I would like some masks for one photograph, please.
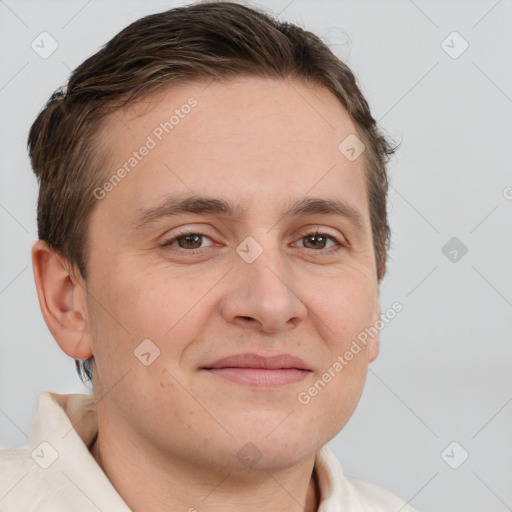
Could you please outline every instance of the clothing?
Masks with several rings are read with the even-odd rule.
[[[40,394],[38,411],[33,423],[27,444],[15,449],[0,450],[0,512],[115,512],[131,512],[110,481],[89,451],[97,435],[97,423],[95,402],[92,396],[81,394],[58,394],[45,392]],[[317,512],[414,512],[405,502],[386,490],[367,482],[345,476],[332,450],[326,445],[316,454],[315,465],[320,491],[320,505]]]

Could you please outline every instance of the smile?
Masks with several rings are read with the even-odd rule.
[[[211,373],[226,379],[243,384],[246,384],[263,387],[269,387],[298,382],[305,378],[309,371],[296,369],[282,369],[272,370],[252,368],[223,368],[219,369],[213,369],[207,370]]]

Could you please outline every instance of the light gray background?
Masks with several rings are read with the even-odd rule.
[[[405,308],[382,332],[380,357],[371,367],[363,397],[349,424],[331,443],[347,474],[372,481],[397,493],[421,511],[501,512],[512,509],[512,264],[512,137],[512,1],[327,1],[277,0],[259,3],[286,20],[296,22],[324,38],[355,72],[376,118],[387,133],[402,144],[391,167],[390,211],[393,239],[388,272],[381,290],[383,312],[396,300]],[[0,168],[0,259],[0,448],[24,443],[35,411],[39,391],[84,392],[72,360],[61,352],[42,320],[33,282],[29,248],[36,238],[35,216],[37,187],[26,152],[27,130],[51,93],[68,79],[68,73],[128,23],[144,15],[183,3],[167,1],[28,1],[0,0]],[[49,58],[43,59],[30,48],[33,40],[43,31],[48,31],[60,46]],[[454,30],[470,45],[457,59],[448,55],[441,45]],[[453,263],[441,250],[454,235],[468,248],[468,253]],[[443,44],[453,54],[464,48],[460,36],[452,36]],[[454,440],[458,444],[444,461],[440,454]],[[448,466],[461,460],[465,449],[470,457],[456,470]]]

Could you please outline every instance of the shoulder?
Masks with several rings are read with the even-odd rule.
[[[322,510],[332,512],[340,510],[354,512],[388,512],[392,511],[415,512],[406,501],[400,498],[393,493],[375,484],[359,479],[345,476],[336,456],[328,445],[324,445],[317,455],[315,463],[315,468],[318,477],[323,506]]]
[[[89,510],[84,504],[79,492],[73,482],[78,481],[77,473],[84,479],[90,479],[90,475],[100,473],[84,442],[94,435],[94,422],[90,420],[90,397],[86,395],[61,395],[48,392],[44,392],[39,395],[37,412],[33,420],[27,441],[23,446],[0,450],[0,510],[12,512],[56,512],[70,509],[70,503],[77,503],[82,511]],[[79,426],[74,428],[71,419]]]
[[[377,512],[388,512],[391,510],[399,510],[402,512],[416,512],[407,502],[391,492],[373,483],[363,480],[350,477],[345,477],[349,485],[353,487],[360,496],[366,506],[368,511]]]
[[[15,448],[0,450],[0,510],[8,510],[11,512],[30,512],[38,510],[38,493],[41,489],[42,482],[38,475],[35,463],[31,456],[31,452],[27,443],[25,445]],[[51,488],[46,490],[51,492]]]
[[[20,470],[28,469],[30,456],[29,452],[28,445],[24,445],[19,447],[0,450],[0,481],[3,482],[8,475]]]

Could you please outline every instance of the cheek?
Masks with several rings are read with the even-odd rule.
[[[326,289],[310,298],[312,306],[319,322],[325,325],[324,331],[328,336],[329,345],[334,349],[333,355],[338,355],[344,351],[348,345],[369,327],[374,324],[377,319],[377,294],[376,287],[368,280],[351,280],[347,280],[332,284]]]
[[[311,304],[316,304],[317,330],[323,330],[323,338],[330,351],[330,360],[316,375],[313,384],[301,397],[301,403],[310,402],[316,410],[317,418],[329,427],[329,431],[336,432],[348,421],[360,398],[367,374],[368,362],[369,339],[362,341],[363,337],[357,338],[376,321],[376,288],[371,279],[349,279],[347,275],[345,280],[340,280],[324,289],[323,293],[311,298]]]
[[[152,338],[161,339],[191,310],[195,302],[197,293],[188,281],[184,286],[182,282],[183,278],[167,277],[165,271],[148,271],[141,273],[139,269],[133,269],[129,268],[119,271],[106,282],[101,292],[102,299],[107,306],[111,318],[106,321],[111,324],[113,329],[120,331],[120,335],[124,336],[129,332],[132,337],[136,339]]]
[[[115,363],[118,368],[131,366],[139,363],[136,358],[136,352],[143,341],[150,339],[151,343],[144,341],[152,351],[159,354],[160,361],[166,360],[169,366],[179,366],[182,353],[190,342],[198,336],[205,323],[214,313],[214,304],[204,298],[207,293],[219,279],[215,276],[197,280],[199,286],[191,286],[190,279],[183,275],[177,276],[170,272],[155,267],[143,273],[132,271],[118,271],[115,276],[112,275],[91,293],[95,298],[92,303],[96,326],[93,350],[98,365]]]

